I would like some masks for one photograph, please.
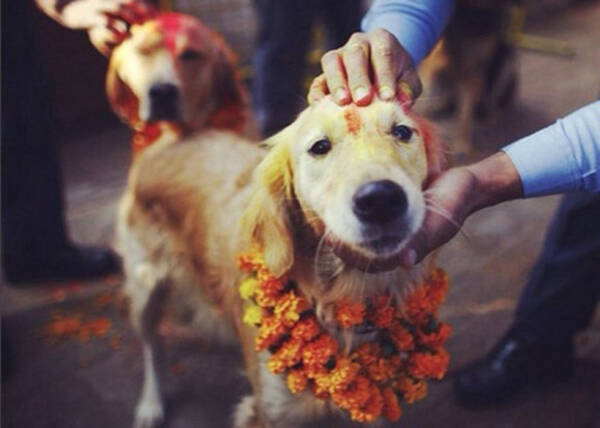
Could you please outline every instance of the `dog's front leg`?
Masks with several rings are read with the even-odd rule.
[[[162,353],[162,348],[157,330],[158,325],[162,318],[168,288],[166,281],[152,281],[145,283],[143,276],[136,275],[137,284],[135,297],[132,301],[132,323],[142,342],[144,369],[144,379],[141,394],[135,412],[134,428],[153,428],[161,424],[164,418],[164,409],[160,389],[160,377]]]

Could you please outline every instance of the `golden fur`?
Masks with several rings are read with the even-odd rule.
[[[310,393],[291,395],[282,378],[266,371],[265,353],[255,354],[253,339],[254,330],[241,322],[242,303],[237,291],[240,276],[235,258],[255,240],[263,247],[266,264],[276,276],[287,272],[298,284],[300,292],[312,301],[321,322],[347,350],[372,337],[351,332],[339,333],[333,320],[332,303],[345,296],[363,296],[389,291],[399,305],[404,291],[428,272],[434,262],[431,257],[411,270],[400,269],[395,258],[402,247],[420,227],[426,209],[422,193],[423,185],[443,168],[441,146],[434,138],[426,123],[398,104],[376,100],[369,107],[339,106],[327,97],[304,111],[293,124],[266,141],[265,150],[229,132],[205,131],[177,144],[157,144],[143,152],[132,167],[126,192],[121,202],[118,223],[118,246],[123,257],[127,279],[124,291],[131,299],[133,324],[144,342],[145,372],[144,386],[136,414],[136,427],[151,427],[162,419],[163,413],[156,370],[157,325],[164,313],[182,312],[184,307],[193,311],[198,326],[207,337],[226,325],[241,344],[253,395],[243,399],[235,412],[235,427],[289,427],[317,417],[342,415]],[[390,248],[378,249],[365,244],[370,235],[352,212],[352,199],[357,188],[366,183],[386,179],[398,184],[406,192],[407,204],[397,240]],[[415,130],[410,140],[399,141],[390,129],[399,123]],[[325,138],[331,142],[331,151],[317,157],[310,151],[315,142]],[[384,261],[376,272],[364,272],[370,262],[376,266]],[[377,233],[384,235],[392,232],[382,227]]]

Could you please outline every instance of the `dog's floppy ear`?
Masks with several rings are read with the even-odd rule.
[[[438,132],[430,122],[424,118],[413,114],[412,118],[416,123],[418,128],[421,133],[424,143],[426,152],[428,173],[427,181],[430,182],[436,178],[444,170],[448,167],[448,162],[445,145]]]
[[[106,79],[106,90],[108,99],[112,109],[123,121],[127,122],[130,126],[135,128],[135,126],[139,121],[139,101],[133,92],[125,82],[118,75],[114,56],[109,63]]]
[[[255,170],[253,178],[251,199],[242,217],[241,226],[244,236],[244,242],[257,244],[262,249],[265,264],[275,276],[280,276],[286,273],[291,267],[294,261],[294,247],[288,212],[288,208],[293,196],[292,184],[293,178],[288,146],[282,140],[286,138],[289,133],[284,130],[269,139],[266,144],[274,144],[268,154]]]

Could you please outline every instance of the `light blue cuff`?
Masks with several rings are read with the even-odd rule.
[[[524,196],[528,197],[582,190],[593,192],[600,192],[600,101],[597,101],[559,120],[554,124],[520,140],[502,149],[508,154],[515,166],[520,176],[523,188]]]
[[[368,12],[362,20],[362,29],[366,32],[379,28],[383,28],[392,33],[407,51],[413,60],[415,64],[419,64],[424,57],[429,53],[441,35],[453,11],[454,5],[454,0],[375,0]]]

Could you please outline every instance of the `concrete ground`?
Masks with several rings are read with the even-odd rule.
[[[400,426],[413,427],[568,428],[600,428],[600,322],[596,322],[577,338],[577,363],[574,378],[551,387],[529,390],[507,403],[479,411],[464,410],[455,403],[451,383],[456,371],[494,345],[510,323],[521,287],[535,259],[558,198],[550,197],[508,203],[473,215],[464,228],[466,237],[458,237],[445,247],[441,263],[451,275],[453,287],[441,317],[452,324],[454,332],[448,346],[452,359],[450,373],[444,381],[431,385],[429,398],[415,405],[406,407]],[[141,382],[142,370],[140,347],[113,303],[121,278],[113,277],[87,283],[39,284],[17,288],[5,283],[1,285],[3,359],[2,364],[2,426],[8,428],[101,428],[130,426]],[[577,52],[572,59],[520,51],[520,91],[516,103],[496,123],[477,129],[478,158],[488,154],[505,144],[554,121],[552,120],[598,98],[600,87],[600,3],[584,2],[564,13],[540,21],[528,27],[529,32],[567,41]],[[164,391],[167,403],[167,427],[230,427],[232,407],[249,388],[243,376],[239,352],[235,348],[172,339],[168,352]],[[122,191],[129,162],[128,130],[119,128],[64,143],[62,152],[67,191],[68,218],[72,236],[79,242],[111,244],[116,201]]]

